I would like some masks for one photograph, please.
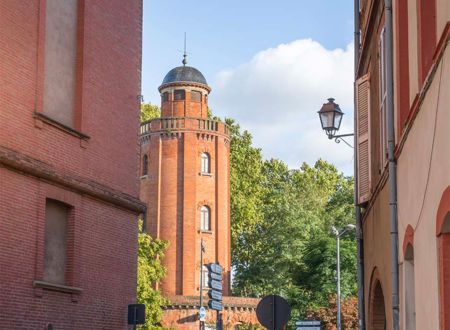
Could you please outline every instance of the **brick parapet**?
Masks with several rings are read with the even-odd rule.
[[[166,306],[164,310],[161,324],[166,327],[175,328],[183,330],[199,329],[199,322],[198,311],[200,306],[199,297],[187,296],[168,296],[170,304]],[[223,309],[221,313],[224,329],[234,329],[238,324],[259,325],[256,315],[256,307],[260,300],[256,298],[230,297],[223,297]],[[205,324],[215,324],[217,318],[217,312],[207,308]]]
[[[261,298],[236,297],[234,296],[223,296],[222,304],[225,309],[232,308],[239,308],[256,309],[257,306]],[[165,297],[169,300],[169,304],[164,308],[175,308],[196,307],[200,307],[200,298],[197,296],[191,296],[174,295]]]
[[[167,118],[159,118],[148,121],[141,124],[140,135],[141,142],[145,142],[147,136],[158,134],[171,134],[185,132],[195,132],[203,134],[210,134],[222,136],[229,140],[229,126],[220,121],[214,120],[191,117],[169,117]]]

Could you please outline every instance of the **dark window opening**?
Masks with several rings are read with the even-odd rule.
[[[174,93],[174,100],[184,100],[185,98],[185,90],[175,90]]]
[[[145,154],[143,158],[142,171],[142,175],[147,175],[148,173],[148,156],[146,155]]]
[[[45,224],[45,250],[44,254],[45,258],[44,263],[44,272],[43,279],[48,282],[65,285],[65,278],[67,258],[67,230],[70,207],[58,201],[47,199],[46,203]]]
[[[162,102],[166,102],[169,101],[169,94],[168,92],[164,92],[162,95]]]
[[[201,92],[197,91],[191,91],[191,101],[197,102],[201,102],[202,96]]]

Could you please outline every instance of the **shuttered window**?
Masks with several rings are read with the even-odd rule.
[[[386,47],[385,28],[383,28],[380,35],[379,49],[380,87],[380,154],[381,166],[380,171],[382,172],[387,163],[387,152],[388,148],[387,129],[387,88],[387,79],[386,56]]]
[[[356,102],[357,108],[356,112],[357,116],[357,146],[358,180],[357,184],[358,192],[358,203],[363,204],[369,200],[371,191],[371,159],[370,136],[370,83],[369,76],[365,75],[356,81]]]

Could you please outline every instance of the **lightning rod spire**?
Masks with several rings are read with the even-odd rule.
[[[184,51],[182,63],[184,67],[187,63],[187,59],[186,44],[186,33],[185,31],[184,38]]]

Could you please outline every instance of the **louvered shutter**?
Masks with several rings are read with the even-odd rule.
[[[358,204],[364,204],[369,200],[371,192],[371,165],[370,130],[370,82],[368,74],[356,80],[356,97],[357,133],[357,165],[358,177],[357,183],[358,193]]]

